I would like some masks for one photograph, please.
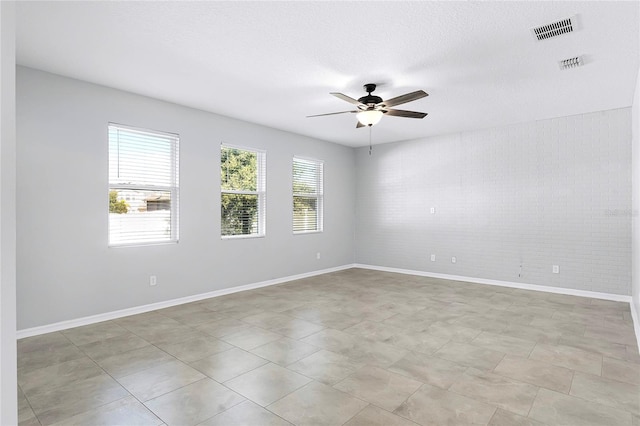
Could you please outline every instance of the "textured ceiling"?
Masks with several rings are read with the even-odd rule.
[[[304,116],[351,109],[349,104],[328,94],[335,91],[357,98],[364,95],[362,84],[372,82],[381,85],[375,93],[385,99],[423,88],[430,96],[397,108],[429,112],[425,120],[385,117],[373,129],[373,144],[601,110],[630,106],[639,65],[639,2],[123,2],[17,2],[17,60],[19,64],[350,146],[368,145],[368,130],[355,128],[356,120],[352,114],[310,118]],[[581,28],[574,33],[537,43],[529,29],[576,14]],[[582,68],[560,71],[557,60],[584,54],[587,62]]]

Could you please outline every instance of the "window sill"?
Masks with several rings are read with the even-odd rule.
[[[247,239],[251,239],[264,238],[266,234],[250,234],[246,235],[242,234],[244,235],[235,235],[221,236],[222,241],[223,240],[228,240]]]
[[[178,244],[179,240],[172,240],[168,241],[162,241],[142,242],[138,242],[118,244],[108,244],[108,248],[120,248],[141,247],[154,246],[165,245],[169,245]]]

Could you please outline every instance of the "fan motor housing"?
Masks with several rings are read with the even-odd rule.
[[[373,95],[369,94],[358,99],[359,102],[366,105],[370,105],[372,104],[374,105],[382,102],[384,100],[378,96]]]

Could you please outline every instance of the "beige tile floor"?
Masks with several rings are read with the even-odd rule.
[[[271,287],[211,299],[18,341],[19,420],[21,425],[349,425],[445,425],[468,424],[511,425],[640,425],[640,362],[628,304],[607,301],[356,269],[352,269]]]

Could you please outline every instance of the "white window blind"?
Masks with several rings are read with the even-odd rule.
[[[179,159],[179,135],[139,129],[109,123],[108,129],[109,149],[109,245],[114,246],[174,242],[178,242]]]
[[[323,228],[323,162],[318,160],[300,158],[294,156],[293,161],[293,233],[316,232],[320,232]]]
[[[265,235],[266,198],[266,152],[253,150],[226,145],[221,145],[221,234],[223,238],[229,238],[241,236],[258,237]]]

